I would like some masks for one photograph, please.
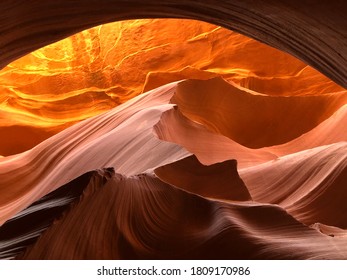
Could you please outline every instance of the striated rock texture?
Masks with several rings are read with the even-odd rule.
[[[214,201],[184,191],[162,182],[153,176],[141,174],[128,178],[116,173],[109,179],[96,174],[92,177],[81,198],[64,216],[45,232],[33,246],[29,247],[21,258],[28,259],[155,259],[243,259],[247,258],[258,259],[270,259],[346,258],[346,241],[345,237],[335,239],[324,235],[298,222],[278,206],[248,202],[244,203]],[[276,240],[278,235],[282,236],[281,240]]]
[[[280,1],[179,1],[82,1],[4,1],[0,2],[0,66],[0,167],[0,259],[347,259],[347,190],[347,133],[345,129],[347,119],[346,70],[346,17],[347,5],[343,2]],[[218,25],[186,20],[147,19],[98,25],[122,19],[139,19],[153,17],[168,17],[201,19]],[[306,64],[307,63],[333,79],[339,86]],[[62,42],[39,48],[73,34]],[[250,38],[257,39],[281,50],[271,48]],[[222,26],[237,31],[251,38],[226,30]],[[302,61],[280,51],[292,53]]]
[[[27,247],[36,242],[36,241],[42,232],[52,225],[53,221],[61,216],[64,212],[70,208],[70,204],[79,199],[91,179],[96,173],[101,174],[106,178],[107,174],[109,170],[102,171],[100,170],[86,173],[40,199],[35,202],[26,209],[13,217],[0,227],[0,249],[0,259],[10,258],[16,255],[23,253]]]
[[[177,83],[173,83],[134,98],[110,111],[79,123],[53,136],[30,150],[14,156],[0,158],[0,187],[2,194],[0,198],[0,225],[14,214],[32,203],[37,199],[89,171],[109,167],[113,167],[122,174],[133,175],[147,171],[190,155],[185,149],[175,144],[158,140],[153,131],[153,127],[159,120],[162,113],[172,108],[174,104],[168,104],[173,94]]]
[[[211,84],[215,89],[221,84],[233,93],[236,85],[216,78],[208,81],[191,80],[171,83],[138,96],[107,112],[76,124],[44,141],[29,151],[0,159],[0,208],[1,212],[0,247],[1,258],[44,259],[340,259],[347,259],[346,222],[346,134],[343,129],[323,137],[324,127],[334,128],[344,124],[345,102],[340,93],[321,96],[286,97],[285,104],[303,99],[302,107],[307,99],[315,98],[326,105],[327,111],[321,111],[320,123],[294,139],[278,145],[272,145],[272,138],[267,139],[262,148],[245,147],[226,133],[232,129],[227,126],[219,130],[210,129],[219,125],[213,113],[201,115],[204,122],[195,121],[194,103],[208,99],[221,115],[220,120],[235,112],[235,100],[232,93],[220,101],[225,91],[209,91]],[[243,92],[251,109],[260,97],[271,101],[274,97]],[[263,132],[264,128],[243,126],[244,130]],[[313,126],[311,118],[301,117],[300,121]],[[39,217],[40,222],[25,226],[33,217]],[[205,99],[198,95],[202,88],[206,89]],[[259,110],[269,112],[271,107],[261,106]],[[187,102],[173,104],[174,99]],[[69,187],[77,191],[68,195]],[[275,106],[270,112],[276,114]],[[191,114],[184,115],[185,110]]]
[[[188,78],[207,79],[218,76],[250,90],[274,96],[301,95],[313,95],[343,91],[343,89],[301,61],[287,54],[239,34],[217,26],[202,22],[189,20],[161,19],[152,20],[148,19],[110,23],[89,29],[29,54],[9,64],[0,71],[0,132],[8,136],[0,139],[0,155],[5,156],[25,151],[60,131],[77,122],[109,110],[142,93],[170,82]]]

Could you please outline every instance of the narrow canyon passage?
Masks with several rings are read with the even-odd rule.
[[[284,52],[222,27],[201,21],[182,19],[143,19],[115,22],[96,26],[34,51],[6,65],[0,72],[0,258],[35,259],[347,259],[346,228],[347,169],[346,164],[347,134],[345,130],[347,93],[345,89],[304,62]]]

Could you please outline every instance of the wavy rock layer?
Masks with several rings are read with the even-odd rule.
[[[5,0],[0,3],[0,67],[4,68],[0,75],[0,131],[9,137],[1,137],[0,179],[0,258],[33,259],[347,259],[346,234],[346,179],[346,91],[304,64],[309,64],[343,86],[347,87],[347,4],[339,1],[312,5],[311,1],[286,1],[217,0],[111,1],[82,0],[35,1]],[[120,20],[153,17],[195,18],[223,26],[292,54],[305,62],[299,61],[242,36],[205,23],[185,23],[167,24],[158,19],[114,24],[115,31],[109,26],[100,26],[53,45],[14,62],[18,58],[48,44],[99,24]],[[76,48],[84,50],[89,55],[80,55]],[[185,78],[199,79],[170,83]]]
[[[187,81],[183,82],[178,86],[176,94],[172,100],[173,103],[177,104],[184,115],[195,121],[204,125],[213,131],[224,135],[236,141],[244,146],[252,148],[257,148],[285,143],[307,132],[332,115],[336,110],[347,102],[347,98],[345,92],[313,96],[276,97],[261,95],[231,83],[228,83],[218,77],[204,82],[198,81]]]
[[[315,230],[305,226],[295,220],[278,206],[248,202],[243,204],[239,203],[214,201],[191,194],[164,183],[155,177],[143,174],[127,178],[118,174],[110,178],[101,178],[97,173],[91,180],[80,201],[41,236],[37,243],[28,249],[22,258],[37,259],[145,259],[229,259],[288,258],[292,259],[315,258],[346,258],[345,249],[345,238],[335,239],[321,234]],[[276,236],[281,236],[281,240],[276,240]]]
[[[0,132],[8,136],[0,138],[0,154],[6,156],[27,150],[60,131],[77,122],[109,110],[141,93],[171,82],[184,79],[207,79],[220,76],[250,90],[274,96],[313,95],[343,91],[343,89],[301,61],[289,55],[234,32],[208,23],[190,20],[160,19],[148,20],[124,21],[101,25],[81,32],[29,54],[11,63],[0,72]]]
[[[70,206],[70,204],[79,199],[95,172],[89,172],[79,177],[65,185],[43,197],[35,202],[27,208],[13,217],[0,227],[0,259],[9,259],[14,257],[19,254],[23,253],[25,249],[36,241],[42,232],[52,225],[53,221],[61,216]],[[106,176],[106,172],[102,172],[104,176]],[[101,174],[101,170],[97,172]]]
[[[297,219],[302,222],[309,225],[318,222],[347,229],[347,222],[345,217],[347,210],[345,202],[347,198],[347,194],[345,188],[347,178],[346,157],[346,153],[347,145],[346,141],[299,152],[279,158],[274,162],[269,162],[253,167],[244,169],[240,171],[241,176],[244,180],[249,188],[250,192],[256,201],[278,204],[282,206]],[[292,180],[293,176],[296,180]]]
[[[344,130],[336,130],[344,125],[346,107],[344,96],[340,93],[312,96],[288,96],[284,98],[256,94],[234,84],[216,78],[208,81],[191,80],[171,83],[138,96],[110,111],[76,124],[46,140],[26,153],[0,158],[0,205],[1,209],[0,250],[2,258],[47,259],[282,259],[346,259],[346,189],[346,134]],[[281,114],[277,107],[310,108],[309,104],[323,104],[320,113],[307,111],[308,115],[288,116],[288,123],[300,119],[300,128],[305,127],[307,131],[296,130],[296,139],[274,146],[270,137],[261,148],[246,147],[232,138],[233,126],[221,124],[232,114],[242,123],[244,115],[238,113],[237,101],[244,110],[252,111],[256,104],[265,104],[257,108],[260,119],[267,115]],[[214,105],[208,114],[202,114],[198,109],[207,101]],[[28,227],[24,225],[34,217],[45,217]],[[275,118],[273,125],[285,133],[284,127]],[[70,196],[64,192],[70,188],[77,192]],[[58,204],[64,207],[57,212],[51,210]],[[250,131],[257,129],[260,134],[265,128],[251,127]],[[220,119],[216,118],[215,106],[219,108]],[[54,194],[60,191],[62,195],[58,201]],[[285,135],[290,139],[294,136],[289,132]],[[108,168],[102,172],[90,171]]]
[[[27,152],[9,157],[0,158],[0,187],[2,194],[0,198],[1,224],[14,214],[28,206],[37,199],[87,172],[97,169],[112,167],[123,174],[132,175],[146,171],[182,158],[191,154],[179,146],[171,143],[160,141],[153,133],[153,127],[159,120],[162,112],[172,108],[173,104],[168,104],[174,92],[176,82],[139,96],[126,103],[121,105],[110,111],[79,123],[55,135]]]
[[[160,139],[174,142],[183,146],[189,151],[195,154],[199,160],[205,164],[210,164],[236,158],[240,164],[239,172],[254,200],[265,203],[279,204],[297,219],[308,225],[321,223],[346,229],[346,212],[345,205],[346,193],[344,189],[346,180],[345,153],[347,137],[344,129],[345,123],[346,106],[341,102],[338,109],[331,116],[309,131],[292,140],[280,145],[274,145],[269,141],[264,148],[252,149],[248,148],[237,143],[233,137],[226,137],[234,127],[223,126],[223,116],[235,116],[239,120],[239,111],[235,104],[241,104],[233,99],[223,98],[219,93],[227,91],[214,91],[203,98],[188,94],[187,98],[190,103],[185,102],[185,94],[194,92],[185,88],[180,95],[179,87],[177,93],[172,100],[177,101],[179,109],[172,109],[163,114],[160,121],[155,127],[155,131]],[[199,88],[191,80],[195,93],[208,92],[209,85],[217,80],[202,81]],[[205,114],[206,110],[198,110],[204,103],[215,103],[220,110],[210,110]],[[252,108],[252,104],[260,104],[256,100],[257,96],[248,98],[248,104],[240,107],[246,111],[245,106]],[[255,135],[262,135],[264,129],[259,124],[250,131]],[[306,116],[301,118],[300,125],[307,125],[310,121],[309,115],[312,111],[307,111]],[[257,109],[267,114],[271,114],[275,111],[265,106],[261,106]],[[340,95],[327,95],[323,98],[329,98],[333,105]],[[276,120],[282,120],[280,125],[283,129],[283,118],[274,118],[271,127],[273,131],[276,126]],[[247,135],[247,126],[243,126],[243,135]],[[201,140],[196,143],[190,140],[194,137]],[[260,96],[264,98],[271,102],[271,96]],[[180,110],[188,112],[187,117],[182,114]],[[291,113],[288,120],[296,115]],[[248,110],[253,115],[254,108]],[[186,82],[182,82],[179,86],[184,86]],[[237,126],[241,121],[234,121]],[[325,112],[320,110],[321,115]],[[260,121],[265,118],[259,117]],[[230,125],[226,120],[224,123]],[[229,84],[230,89],[234,88]],[[311,100],[307,105],[312,104]],[[211,90],[216,88],[212,86]]]

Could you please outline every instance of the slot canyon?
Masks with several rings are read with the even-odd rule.
[[[110,1],[82,0],[35,1],[5,0],[0,3],[0,136],[0,259],[93,259],[347,259],[347,20],[345,16],[347,5],[342,1],[244,1],[218,0]]]

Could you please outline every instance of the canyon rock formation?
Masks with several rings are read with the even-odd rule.
[[[81,1],[5,1],[0,3],[3,12],[0,16],[0,189],[0,259],[347,259],[347,156],[347,133],[345,129],[347,118],[347,21],[344,15],[347,5],[340,1],[313,5],[310,1],[179,1],[101,1],[87,0],[81,6]],[[184,19],[148,19],[155,17]]]

